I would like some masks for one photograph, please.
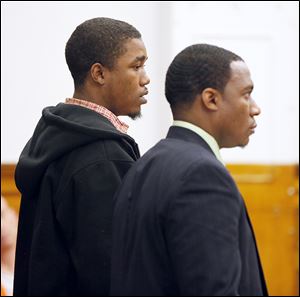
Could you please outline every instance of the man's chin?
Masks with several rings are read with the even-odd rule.
[[[249,144],[249,139],[247,140],[243,143],[239,145],[239,147],[244,148]]]
[[[133,120],[137,120],[135,119],[141,118],[142,115],[140,111],[137,113],[128,114],[128,116]]]

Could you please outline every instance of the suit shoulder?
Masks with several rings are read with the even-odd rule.
[[[206,145],[200,145],[196,143],[189,142],[179,139],[166,139],[162,142],[161,147],[165,148],[165,152],[166,156],[177,157],[178,161],[182,163],[181,166],[190,168],[192,166],[215,166],[219,167],[220,166],[225,167],[219,161],[216,157],[211,149]]]

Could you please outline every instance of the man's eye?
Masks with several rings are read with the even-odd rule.
[[[144,64],[142,65],[138,65],[134,66],[135,71],[136,70],[140,70],[138,69],[143,68],[147,65]]]
[[[251,97],[251,93],[249,92],[244,95],[244,96],[246,99],[250,99]]]

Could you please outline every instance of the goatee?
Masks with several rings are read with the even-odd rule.
[[[133,120],[137,120],[135,119],[141,118],[142,115],[141,112],[136,113],[127,115]]]

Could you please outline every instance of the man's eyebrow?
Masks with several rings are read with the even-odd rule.
[[[141,56],[137,56],[133,61],[133,63],[136,62],[142,62],[147,60],[149,58],[144,55]]]
[[[242,90],[244,91],[248,91],[250,92],[254,89],[254,85],[250,85],[246,87]]]

